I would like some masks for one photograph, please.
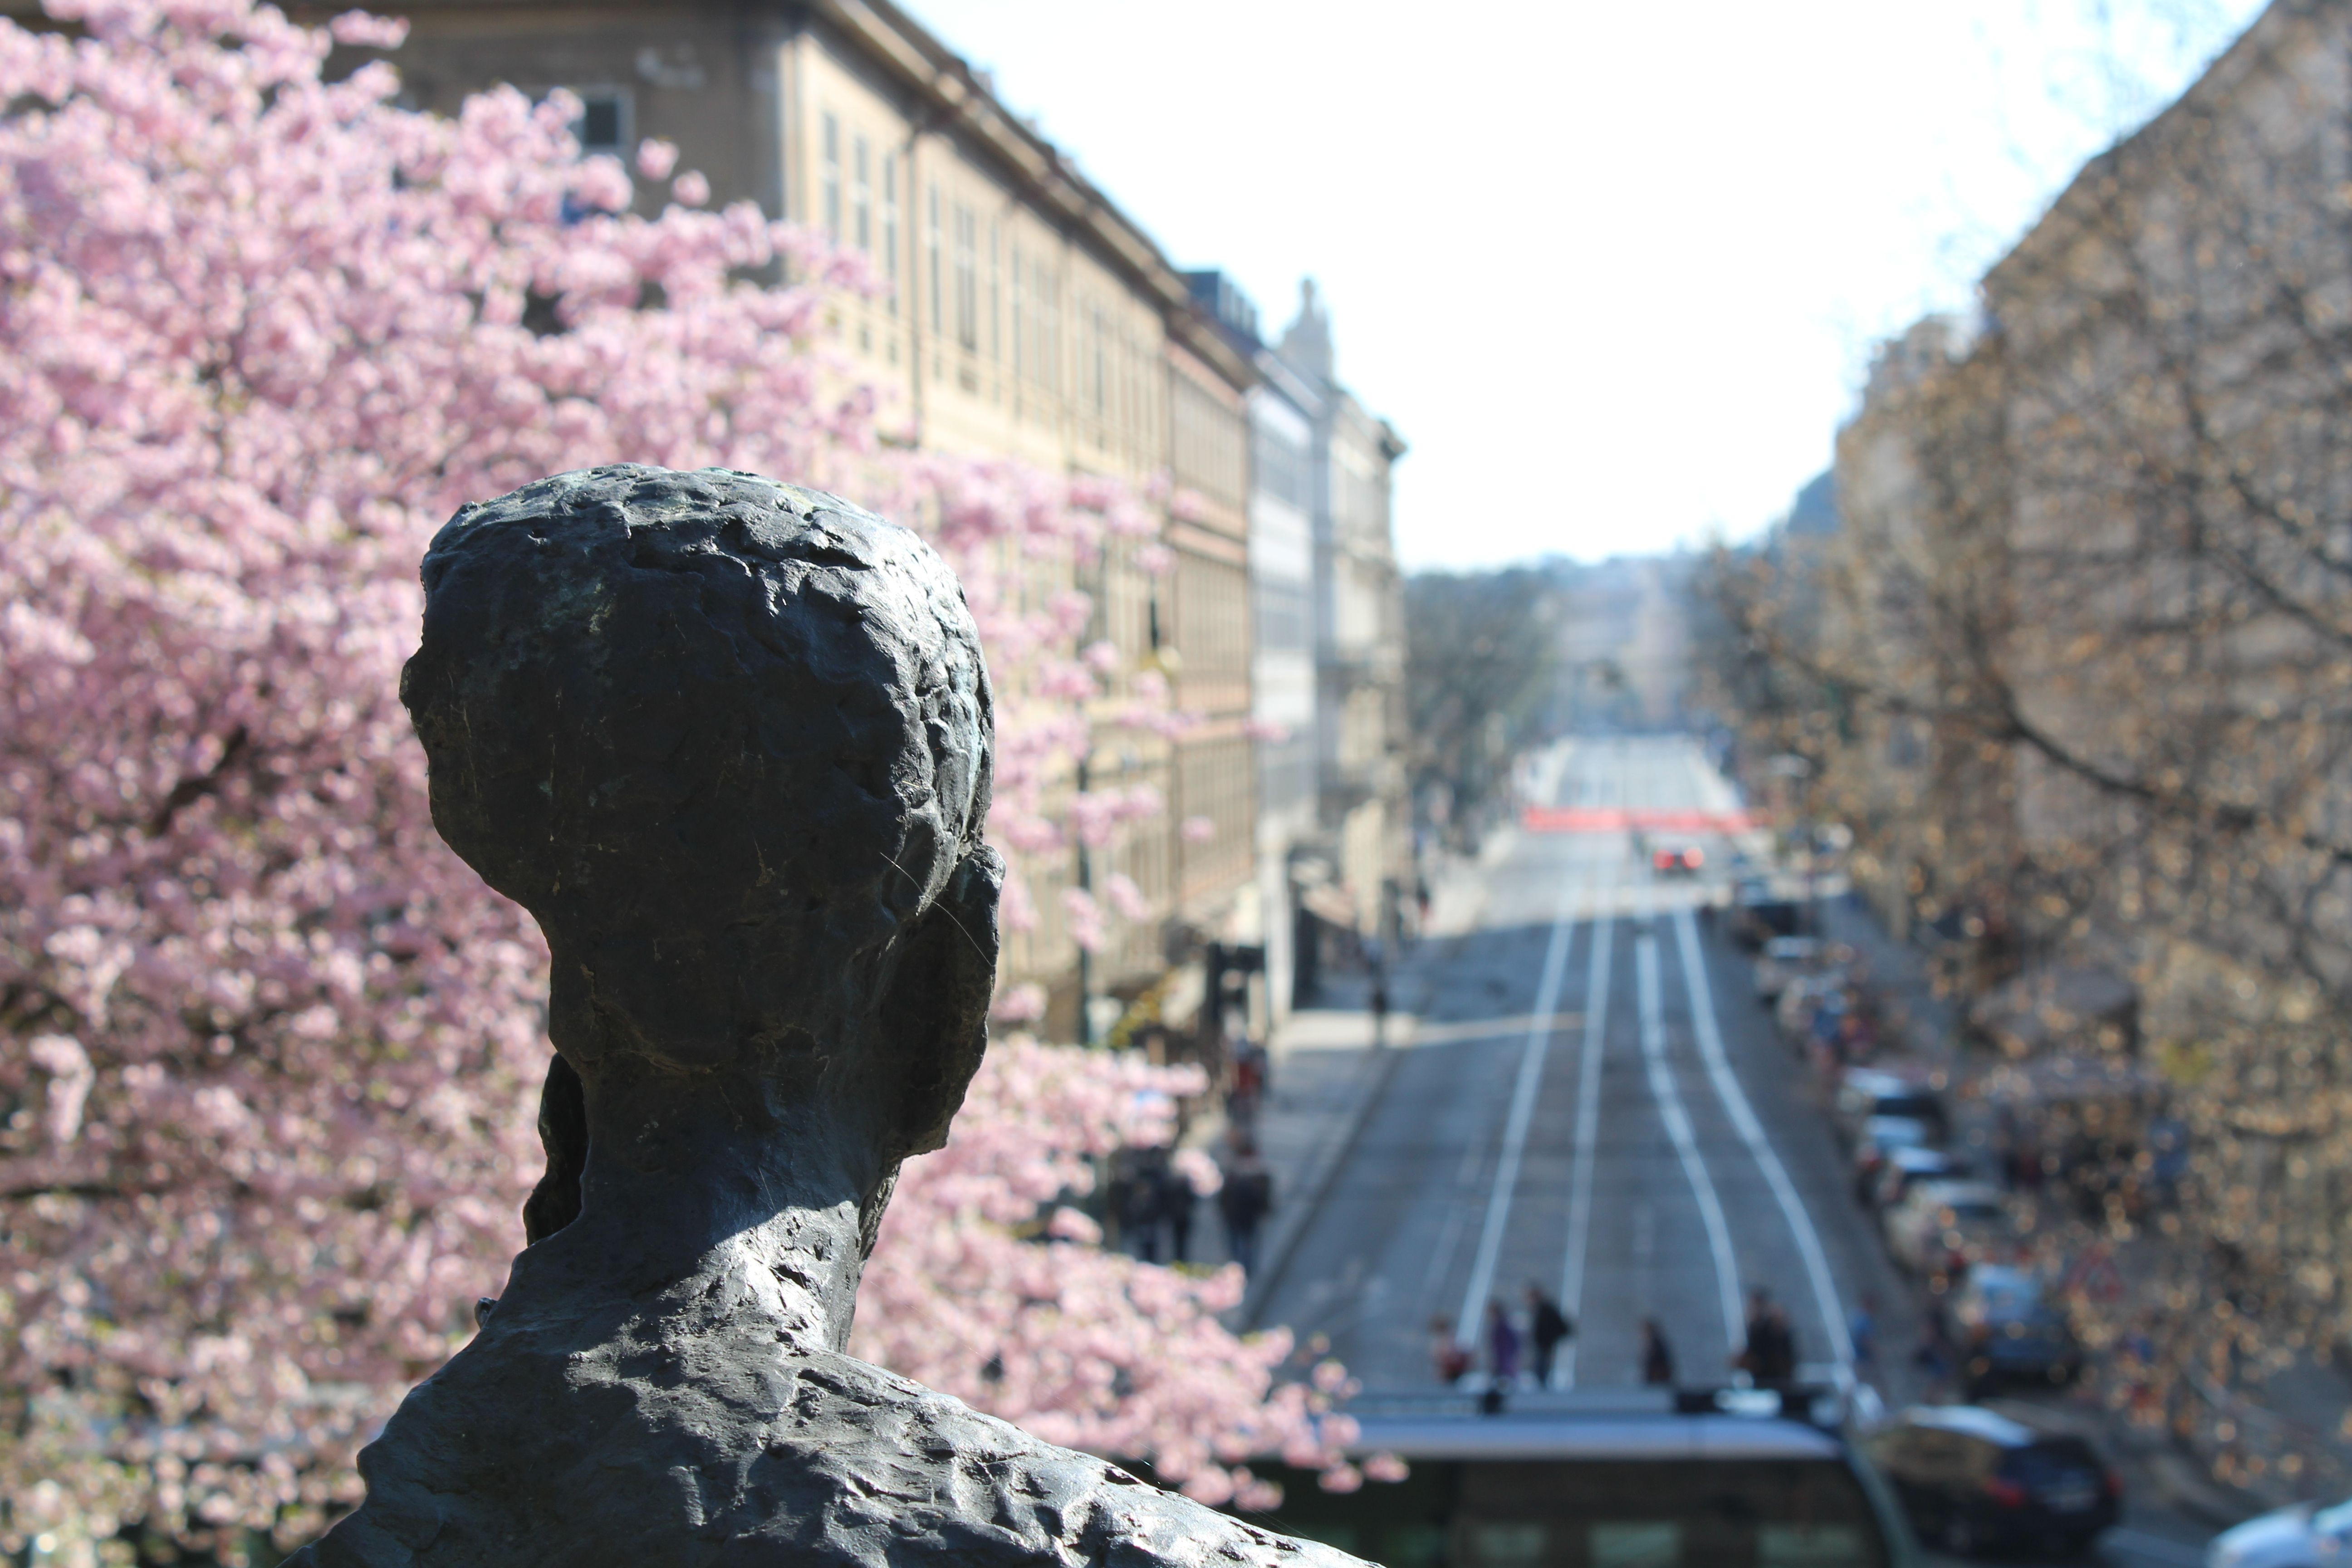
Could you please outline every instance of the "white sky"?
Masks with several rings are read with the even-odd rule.
[[[1341,377],[1412,445],[1398,471],[1397,540],[1408,566],[1474,566],[1559,552],[1589,559],[1755,531],[1784,510],[1797,487],[1828,463],[1835,426],[1850,412],[1872,344],[1927,310],[1966,305],[1973,279],[2022,231],[2079,163],[2173,96],[2260,11],[2259,0],[1716,0],[1677,5],[1406,5],[1389,0],[906,0],[919,17],[996,80],[1001,96],[1067,151],[1182,267],[1222,266],[1255,299],[1270,337],[1294,314],[1299,277],[1314,276],[1332,305]]]

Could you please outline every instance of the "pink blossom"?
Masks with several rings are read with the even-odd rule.
[[[1046,1006],[1046,993],[1043,986],[1032,982],[1009,986],[995,1001],[992,1011],[995,1018],[1006,1024],[1019,1024],[1030,1022],[1043,1016]]]
[[[1065,889],[1063,896],[1066,913],[1072,940],[1088,953],[1099,952],[1107,942],[1107,930],[1100,907],[1091,894],[1084,889]]]
[[[677,175],[671,184],[672,199],[683,206],[695,209],[705,205],[710,198],[710,187],[707,177],[698,171],[689,170]]]
[[[1130,921],[1142,921],[1150,919],[1153,912],[1150,903],[1135,882],[1123,873],[1112,873],[1104,879],[1104,893],[1111,907],[1121,919]]]
[[[641,142],[635,160],[638,174],[650,180],[663,180],[668,178],[677,161],[679,151],[675,143],[660,139],[647,138]]]
[[[1180,830],[1181,836],[1185,842],[1197,844],[1210,842],[1215,838],[1217,831],[1214,820],[1202,816],[1189,816],[1182,821]]]
[[[0,1186],[43,1194],[0,1226],[0,1383],[46,1391],[0,1447],[0,1497],[33,1500],[10,1518],[84,1544],[129,1519],[209,1551],[232,1526],[304,1533],[353,1488],[352,1453],[417,1376],[465,1342],[520,1238],[516,1212],[541,1163],[531,1120],[546,1058],[546,952],[535,926],[447,851],[432,827],[422,759],[396,692],[421,614],[415,566],[430,533],[459,503],[614,457],[757,469],[841,490],[923,525],[962,575],[1001,694],[995,833],[1013,862],[1004,920],[1016,930],[1086,818],[1116,828],[1161,806],[1133,790],[1070,802],[1071,761],[1094,747],[1101,677],[1078,652],[1093,605],[1075,592],[1032,602],[1008,562],[1067,583],[1141,511],[1122,485],[885,446],[885,403],[827,331],[825,292],[744,282],[780,255],[814,258],[795,278],[856,278],[859,266],[743,203],[712,213],[686,174],[659,217],[637,216],[622,163],[578,153],[572,94],[483,93],[446,120],[402,110],[388,66],[323,79],[331,36],[247,0],[58,0],[84,36],[0,29],[0,985],[20,1003],[0,1053],[0,1094],[39,1112],[0,1129]],[[1240,1341],[1217,1321],[1240,1300],[1237,1270],[1195,1280],[1038,1232],[1119,1142],[1166,1142],[1171,1097],[1201,1091],[1200,1077],[1015,1039],[997,1044],[947,1149],[909,1164],[867,1278],[859,1348],[1051,1437],[1146,1456],[1186,1485],[1259,1495],[1223,1465],[1305,1442],[1327,1394],[1297,1381],[1286,1334]],[[1123,700],[1137,724],[1171,723],[1165,682],[1134,682]],[[353,47],[391,47],[400,26],[352,14],[331,34]],[[1099,943],[1103,916],[1089,899],[1068,906],[1072,928]],[[1009,989],[999,1016],[1042,1016],[1043,994]]]

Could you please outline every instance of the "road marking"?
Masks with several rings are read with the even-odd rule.
[[[1572,936],[1578,888],[1590,885],[1590,870],[1581,881],[1563,880],[1549,947],[1509,1109],[1503,1142],[1480,1239],[1455,1331],[1457,1343],[1467,1349],[1475,1344],[1494,1276],[1549,1047]]]
[[[1435,1045],[1446,1045],[1485,1041],[1522,1033],[1532,1026],[1546,1026],[1554,1030],[1574,1027],[1582,1021],[1580,1014],[1573,1012],[1557,1012],[1549,1016],[1520,1015],[1466,1020],[1433,1025],[1424,1023],[1415,1028],[1411,1038],[1412,1048],[1418,1050]]]
[[[1590,1235],[1601,1068],[1615,919],[1596,915],[1593,924],[1583,1031],[1580,1050],[1580,1077],[1574,1137],[1567,1249],[1560,1295],[1564,1313],[1579,1331],[1566,1345],[1559,1368],[1562,1386],[1575,1386],[1582,1323],[1582,1294]]]
[[[1714,1258],[1727,1346],[1735,1353],[1744,1346],[1745,1329],[1735,1260],[1725,1215],[1699,1150],[1687,1112],[1666,1062],[1659,975],[1658,944],[1654,931],[1646,925],[1636,936],[1637,1008],[1649,1085],[1671,1142],[1676,1151],[1698,1205]]]
[[[1685,904],[1677,906],[1674,916],[1699,1051],[1714,1087],[1740,1138],[1759,1167],[1796,1240],[1834,1357],[1841,1368],[1850,1368],[1854,1353],[1850,1331],[1815,1226],[1728,1063],[1716,1016],[1692,910]]]

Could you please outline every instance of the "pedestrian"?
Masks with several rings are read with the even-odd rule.
[[[1160,1210],[1168,1225],[1171,1241],[1171,1261],[1179,1264],[1189,1261],[1190,1240],[1198,1204],[1199,1194],[1189,1178],[1171,1162],[1160,1169]]]
[[[1160,1225],[1163,1215],[1164,1184],[1169,1173],[1163,1157],[1154,1151],[1139,1158],[1137,1166],[1123,1190],[1119,1220],[1122,1237],[1128,1240],[1134,1256],[1147,1264],[1160,1261]]]
[[[1768,1310],[1765,1365],[1759,1381],[1767,1386],[1780,1387],[1790,1385],[1796,1381],[1797,1353],[1792,1328],[1785,1309],[1775,1302]]]
[[[1524,1288],[1529,1312],[1529,1335],[1534,1350],[1534,1372],[1537,1387],[1551,1387],[1558,1348],[1575,1334],[1575,1327],[1558,1304],[1531,1281]]]
[[[1371,976],[1370,1005],[1372,1022],[1372,1044],[1375,1049],[1383,1048],[1386,1043],[1386,1026],[1390,1005],[1387,967],[1376,956]]]
[[[1927,1382],[1926,1396],[1930,1403],[1938,1402],[1948,1391],[1948,1383],[1953,1368],[1952,1347],[1939,1313],[1932,1306],[1924,1311],[1920,1342],[1912,1357],[1913,1363],[1923,1374]]]
[[[1655,1318],[1644,1318],[1642,1324],[1643,1342],[1643,1378],[1645,1384],[1668,1385],[1675,1382],[1675,1363],[1672,1349]]]
[[[1228,1100],[1229,1115],[1239,1124],[1253,1121],[1267,1084],[1268,1064],[1265,1051],[1244,1034],[1235,1040],[1232,1057],[1233,1069]]]
[[[1432,1363],[1440,1382],[1449,1386],[1455,1384],[1472,1369],[1474,1359],[1470,1352],[1460,1343],[1454,1331],[1454,1321],[1448,1316],[1441,1314],[1433,1318],[1430,1325]]]
[[[1771,1300],[1764,1286],[1752,1287],[1745,1331],[1745,1349],[1734,1358],[1733,1364],[1748,1373],[1752,1384],[1763,1387],[1780,1386],[1793,1381],[1795,1362],[1794,1342],[1785,1313]]]
[[[1748,1373],[1751,1382],[1760,1384],[1765,1362],[1769,1355],[1769,1296],[1764,1286],[1751,1286],[1744,1327],[1742,1349],[1731,1358],[1732,1367]]]
[[[1255,1142],[1244,1136],[1236,1141],[1234,1152],[1218,1195],[1226,1235],[1228,1256],[1248,1273],[1255,1269],[1258,1233],[1261,1223],[1275,1205],[1272,1174],[1259,1155]]]
[[[1521,1342],[1520,1333],[1499,1299],[1492,1299],[1487,1307],[1487,1325],[1491,1386],[1499,1390],[1515,1384],[1518,1374]]]
[[[1876,1335],[1874,1319],[1874,1297],[1869,1292],[1864,1292],[1850,1318],[1848,1326],[1855,1375],[1864,1381],[1874,1380],[1876,1374]]]

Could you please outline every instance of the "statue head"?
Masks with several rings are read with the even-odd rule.
[[[992,698],[975,627],[952,572],[919,537],[834,497],[736,472],[622,465],[559,475],[456,513],[425,556],[425,634],[401,688],[428,756],[433,821],[447,842],[494,887],[537,917],[553,957],[550,1032],[589,1098],[652,1100],[698,1082],[719,1083],[744,1114],[779,1125],[817,1112],[873,1157],[856,1162],[882,1189],[903,1156],[939,1145],[981,1055],[994,967],[1000,861],[982,842],[992,767]]]

